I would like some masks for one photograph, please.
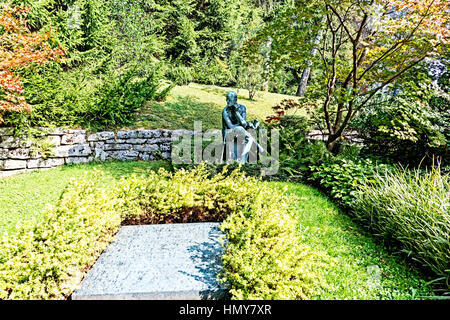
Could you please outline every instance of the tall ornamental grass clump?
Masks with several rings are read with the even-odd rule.
[[[412,171],[399,169],[392,172],[387,171],[384,175],[377,174],[375,182],[367,182],[362,185],[360,191],[356,196],[353,206],[356,217],[387,239],[395,240],[409,256],[426,266],[440,276],[446,278],[448,286],[450,278],[450,179],[448,174],[444,174],[437,168],[422,174],[419,170]]]

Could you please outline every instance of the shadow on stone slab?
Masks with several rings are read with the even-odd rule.
[[[223,253],[223,248],[219,239],[225,235],[219,228],[219,223],[190,223],[188,224],[153,225],[126,226],[122,227],[115,240],[101,255],[81,284],[81,288],[72,294],[72,299],[76,300],[95,299],[178,299],[223,299],[228,298],[228,291],[225,285],[219,283],[217,277],[222,268],[221,257]]]
[[[197,243],[189,247],[188,250],[191,254],[190,256],[196,271],[193,275],[184,271],[179,271],[182,273],[192,278],[196,281],[203,282],[207,287],[214,288],[218,288],[215,290],[204,290],[199,292],[200,298],[203,300],[218,299],[225,299],[229,298],[228,290],[225,284],[220,283],[217,278],[217,277],[222,270],[222,266],[221,255],[216,254],[222,251],[222,245],[219,238],[223,235],[219,233],[219,228],[210,229],[209,238],[213,241],[206,241],[201,243]],[[216,277],[211,277],[211,273],[217,276]]]

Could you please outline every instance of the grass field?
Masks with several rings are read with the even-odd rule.
[[[271,107],[273,107],[284,99],[297,99],[297,97],[265,92],[258,92],[254,100],[248,99],[248,91],[243,89],[228,88],[192,83],[188,85],[175,87],[168,98],[166,102],[151,102],[147,103],[137,116],[137,122],[129,128],[143,128],[154,129],[158,128],[177,129],[193,129],[193,121],[200,120],[203,124],[203,129],[221,129],[221,113],[226,104],[225,94],[233,89],[238,92],[238,103],[245,105],[247,109],[247,116],[248,120],[256,119],[262,122],[268,116],[273,114]]]
[[[276,188],[288,187],[288,192],[293,193],[299,198],[296,207],[296,217],[298,221],[298,229],[302,242],[306,243],[324,259],[319,272],[324,276],[326,284],[321,294],[313,298],[320,299],[402,299],[421,298],[432,294],[423,277],[412,270],[408,263],[390,253],[368,236],[333,204],[328,198],[312,187],[300,184],[276,182],[266,182]],[[0,180],[0,233],[6,232],[13,233],[17,222],[32,219],[39,221],[46,203],[55,203],[71,178],[80,176],[86,171],[97,169],[104,171],[101,185],[105,187],[112,186],[116,180],[134,173],[145,173],[162,167],[171,168],[168,162],[109,162],[98,164],[75,165],[38,172],[26,173]]]
[[[76,177],[81,175],[88,170],[98,169],[104,171],[103,182],[105,185],[114,183],[115,180],[133,173],[143,173],[165,166],[169,167],[169,163],[163,162],[113,162],[109,163],[93,163],[85,165],[70,165],[43,171],[38,171],[21,174],[12,177],[0,179],[0,235],[4,232],[13,232],[18,221],[34,219],[39,220],[46,203],[55,203],[58,199],[62,191],[72,177]]]
[[[324,263],[321,269],[322,274],[328,287],[316,298],[321,299],[402,299],[421,298],[432,294],[424,280],[403,258],[394,255],[373,240],[372,235],[366,235],[363,230],[346,215],[341,213],[337,206],[315,188],[301,184],[291,183],[270,182],[274,186],[280,188],[288,187],[288,192],[295,194],[299,199],[296,208],[296,217],[298,221],[298,230],[303,243],[307,244],[324,257]]]

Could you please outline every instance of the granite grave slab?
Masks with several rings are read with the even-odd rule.
[[[217,281],[217,276],[222,267],[221,258],[223,251],[220,239],[225,239],[224,234],[219,228],[219,223],[190,223],[182,224],[127,226],[122,227],[115,240],[102,254],[83,280],[80,288],[73,293],[72,299],[76,300],[129,299],[219,299],[227,297],[227,287]]]

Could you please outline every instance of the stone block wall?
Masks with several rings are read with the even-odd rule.
[[[353,144],[362,145],[364,140],[360,138],[357,131],[349,131],[351,132],[346,132],[343,136],[346,142]],[[313,130],[308,133],[307,137],[310,139],[316,140],[327,141],[328,137],[328,135],[322,133],[322,131],[318,130]]]
[[[46,153],[39,152],[36,140],[25,136],[15,137],[11,128],[0,128],[0,177],[9,176],[23,171],[50,168],[70,163],[76,164],[94,161],[119,160],[141,160],[148,161],[160,159],[167,159],[171,158],[172,141],[177,135],[194,133],[186,130],[167,130],[163,129],[153,130],[130,130],[114,132],[109,131],[90,134],[84,130],[41,129],[39,141],[45,141],[46,145],[50,146],[50,152]]]

